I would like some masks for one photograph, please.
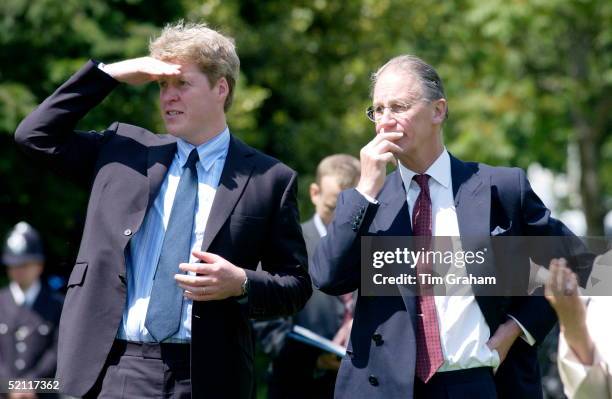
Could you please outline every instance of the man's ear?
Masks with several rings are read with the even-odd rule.
[[[321,191],[319,185],[316,183],[312,183],[309,187],[309,192],[312,204],[316,206],[317,204],[316,202],[318,201],[320,194]]]
[[[433,109],[432,122],[435,124],[442,124],[444,121],[446,117],[447,103],[446,99],[442,98],[437,100],[433,103]]]
[[[216,88],[217,95],[223,98],[223,102],[225,100],[229,94],[229,85],[225,77],[220,77],[216,84],[215,90]]]

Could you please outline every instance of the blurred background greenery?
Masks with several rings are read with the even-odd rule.
[[[584,234],[604,236],[604,218],[612,204],[612,2],[605,0],[462,0],[443,2],[425,2],[413,0],[290,1],[220,0],[3,0],[0,4],[0,235],[20,220],[26,220],[40,230],[46,242],[50,268],[55,274],[68,275],[78,247],[87,194],[32,164],[13,145],[12,134],[20,120],[89,58],[109,62],[147,54],[148,41],[166,23],[181,19],[203,21],[235,38],[242,65],[236,100],[228,119],[232,132],[250,144],[283,161],[300,172],[300,208],[304,221],[313,211],[306,191],[318,161],[329,153],[343,152],[355,155],[374,133],[363,112],[369,104],[369,74],[391,57],[406,52],[421,56],[437,69],[445,83],[451,115],[443,131],[448,149],[463,159],[527,168],[534,161],[556,176],[566,176],[564,188],[555,191],[557,211],[574,208],[584,214]],[[156,85],[120,88],[83,120],[79,128],[101,130],[116,120],[140,125],[161,133],[164,129],[159,113]]]
[[[528,166],[535,161],[555,173],[571,176],[568,197],[576,193],[575,205],[584,211],[588,235],[603,235],[604,215],[611,208],[612,176],[612,3],[608,1],[554,0],[510,1],[500,0],[423,3],[419,1],[367,0],[339,1],[171,0],[151,2],[140,0],[4,0],[0,6],[0,232],[24,218],[42,231],[52,258],[67,262],[73,256],[87,194],[31,165],[14,147],[11,136],[20,120],[90,57],[107,62],[146,54],[148,42],[165,23],[182,19],[204,21],[236,38],[242,69],[236,101],[229,115],[230,130],[250,144],[278,158],[300,172],[300,205],[304,219],[313,211],[306,192],[318,160],[332,152],[355,154],[373,136],[373,128],[363,114],[369,103],[369,75],[393,55],[412,52],[435,66],[445,82],[451,113],[444,132],[449,150],[459,157],[502,165]],[[101,130],[116,120],[137,124],[158,132],[164,131],[158,109],[156,85],[120,88],[82,121],[80,128]]]

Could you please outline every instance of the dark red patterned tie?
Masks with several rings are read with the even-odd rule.
[[[417,318],[416,341],[417,350],[416,357],[416,376],[426,384],[443,362],[443,355],[440,340],[439,328],[432,285],[420,285],[421,292],[417,301]],[[412,227],[415,238],[415,250],[429,250],[432,233],[432,208],[428,183],[430,175],[415,175],[414,179],[420,187],[420,191],[414,206],[412,216]],[[419,262],[416,267],[418,276],[424,273],[432,275],[432,268],[431,264]]]

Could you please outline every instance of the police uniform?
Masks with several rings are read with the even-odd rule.
[[[37,280],[24,294],[15,283],[0,290],[0,360],[0,379],[15,378],[52,378],[55,373],[57,357],[57,344],[58,328],[63,298],[44,283]],[[2,260],[7,267],[16,267],[29,261],[44,262],[41,241],[37,232],[25,222],[21,222],[10,232],[3,251]],[[38,290],[37,296],[33,293],[29,290]]]

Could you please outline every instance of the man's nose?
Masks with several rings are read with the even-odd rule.
[[[168,87],[162,89],[160,95],[161,95],[161,99],[163,102],[167,102],[176,101],[178,98],[178,90],[170,86],[166,86]]]
[[[377,120],[377,124],[378,130],[379,130],[383,128],[388,132],[390,128],[395,127],[395,126],[397,122],[394,116],[388,108],[385,108],[382,115],[378,121]]]

